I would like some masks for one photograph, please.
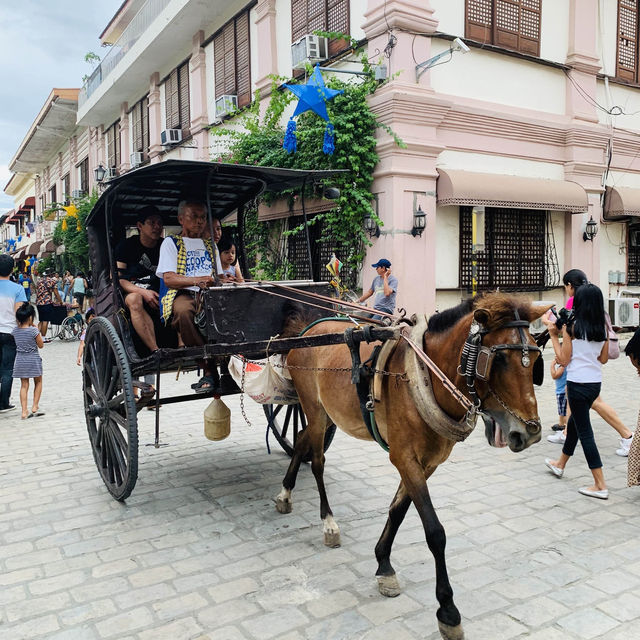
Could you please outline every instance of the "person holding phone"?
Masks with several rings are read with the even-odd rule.
[[[373,309],[390,314],[394,314],[398,285],[398,279],[391,274],[391,262],[383,257],[371,266],[375,268],[377,275],[373,280],[370,289],[363,294],[358,300],[360,304],[375,294]],[[372,318],[382,320],[382,316],[372,314]]]
[[[567,368],[567,393],[571,414],[568,421],[566,437],[560,457],[556,460],[546,459],[545,463],[548,469],[558,478],[562,477],[567,463],[574,453],[578,440],[580,440],[587,463],[593,477],[594,484],[588,487],[579,488],[579,493],[594,498],[607,499],[609,494],[604,478],[601,460],[594,436],[589,415],[590,408],[600,393],[602,378],[602,365],[608,361],[608,344],[606,327],[604,319],[604,306],[602,293],[598,287],[592,284],[584,284],[575,291],[572,321],[562,326],[562,345],[559,341],[559,330],[555,322],[547,316],[543,316],[543,322],[547,325],[557,361]]]

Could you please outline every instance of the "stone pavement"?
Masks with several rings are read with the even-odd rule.
[[[377,445],[352,440],[339,431],[327,455],[326,480],[329,498],[342,531],[342,548],[323,547],[316,487],[308,465],[300,471],[292,515],[278,515],[273,504],[289,461],[272,438],[272,455],[265,451],[265,421],[260,407],[248,400],[251,428],[241,418],[237,396],[227,400],[233,411],[232,435],[224,442],[210,442],[203,437],[202,416],[206,399],[162,408],[162,449],[144,446],[153,439],[153,412],[140,412],[140,480],[125,505],[111,499],[95,469],[86,432],[75,355],[76,345],[55,341],[44,349],[45,374],[42,406],[47,416],[21,421],[18,413],[0,415],[0,640],[159,639],[258,640],[437,639],[434,568],[417,514],[411,509],[397,538],[392,558],[405,592],[396,599],[385,599],[376,592],[374,546],[385,522],[387,507],[397,486],[397,474]],[[561,481],[544,470],[543,458],[556,455],[560,447],[545,441],[555,417],[555,395],[547,370],[545,384],[537,396],[545,428],[543,441],[521,454],[489,448],[479,427],[430,480],[431,494],[448,536],[447,553],[450,576],[468,640],[634,638],[640,634],[640,488],[626,488],[626,459],[615,456],[616,433],[595,416],[594,426],[612,496],[606,503],[578,495],[577,489],[591,480],[580,450]],[[638,410],[640,382],[626,357],[606,365],[603,398],[616,406],[625,422],[634,429]],[[188,389],[192,374],[175,382],[175,376],[163,375],[164,387]]]

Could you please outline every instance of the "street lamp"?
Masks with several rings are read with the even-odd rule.
[[[413,213],[413,227],[411,233],[413,237],[421,236],[426,226],[426,215],[419,204],[418,207]]]
[[[593,241],[593,238],[597,235],[598,229],[597,223],[591,215],[589,221],[587,221],[583,235],[583,239],[586,243],[586,241]]]
[[[94,174],[96,182],[100,184],[104,181],[107,171],[100,162],[99,166],[94,169]]]
[[[370,238],[371,237],[376,237],[376,238],[380,236],[380,230],[376,221],[370,214],[366,214],[364,220],[364,227]]]

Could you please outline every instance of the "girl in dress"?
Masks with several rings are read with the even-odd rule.
[[[38,351],[44,344],[42,336],[34,324],[35,314],[35,309],[29,302],[23,302],[16,312],[17,327],[12,332],[16,345],[16,354],[13,371],[13,378],[21,378],[20,399],[23,419],[45,415],[39,408],[39,403],[42,391],[42,361]],[[28,408],[29,378],[33,378],[34,384],[33,403],[30,412]]]
[[[243,283],[244,279],[241,272],[239,264],[237,262],[236,247],[230,236],[223,234],[217,245],[220,255],[220,259],[224,275],[228,277],[224,278],[226,282],[236,282]]]

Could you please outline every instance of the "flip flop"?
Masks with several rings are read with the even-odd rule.
[[[45,412],[40,410],[36,410],[31,413],[32,416],[37,417],[44,416],[45,414]]]
[[[28,419],[34,417],[34,414],[30,412],[26,417],[22,417],[21,419],[23,420]]]
[[[215,382],[213,376],[203,376],[195,385],[191,385],[197,394],[201,394],[208,393],[214,390]],[[209,386],[204,387],[208,384]]]

